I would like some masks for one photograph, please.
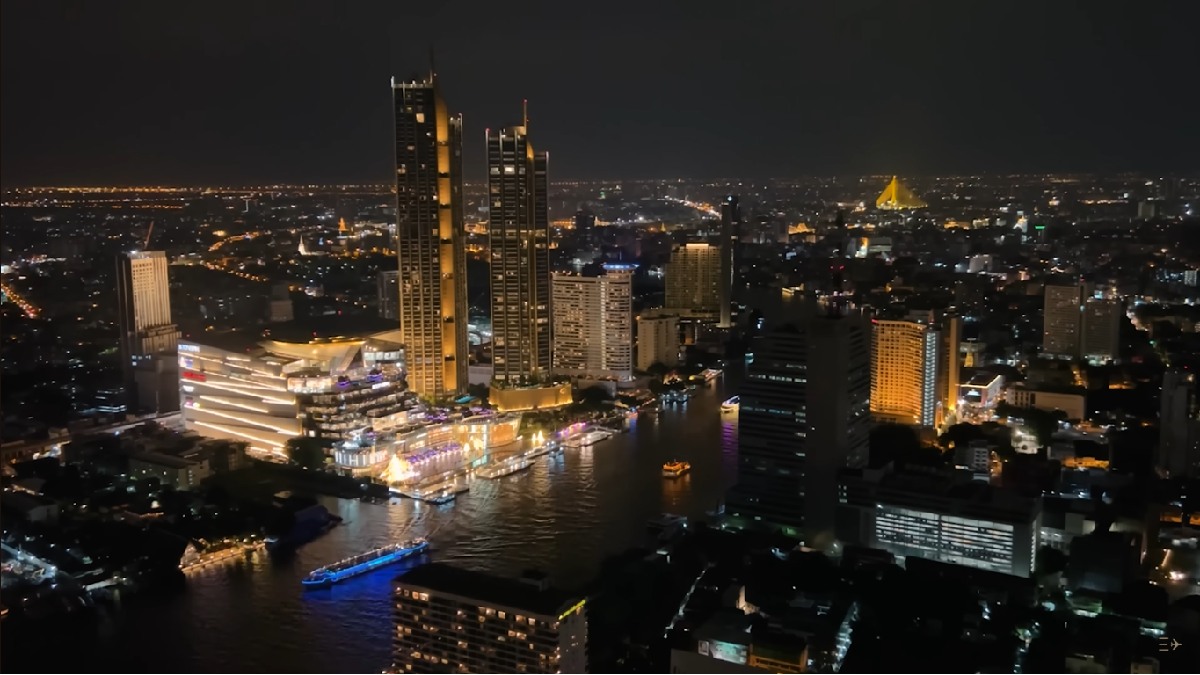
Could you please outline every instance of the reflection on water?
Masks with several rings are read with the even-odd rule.
[[[645,521],[664,511],[702,519],[736,478],[737,421],[719,413],[719,403],[733,393],[729,382],[716,381],[684,405],[641,416],[629,432],[587,448],[567,449],[562,457],[539,457],[532,469],[495,480],[477,480],[452,505],[434,506],[405,499],[382,504],[330,499],[324,503],[344,518],[343,524],[283,562],[263,556],[190,574],[186,591],[174,597],[138,601],[104,625],[104,639],[89,656],[89,670],[248,672],[379,672],[389,663],[392,619],[390,583],[402,566],[385,568],[324,590],[302,592],[300,578],[317,567],[408,536],[431,535],[432,558],[490,572],[512,575],[535,565],[549,572],[559,585],[579,585],[592,578],[604,557],[640,542]],[[680,479],[663,479],[660,467],[672,458],[689,462],[693,470]]]

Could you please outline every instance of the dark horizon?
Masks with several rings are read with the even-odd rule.
[[[489,3],[457,2],[430,9],[369,2],[340,8],[314,3],[169,5],[135,2],[106,5],[69,1],[4,3],[0,172],[4,186],[151,185],[389,184],[391,156],[390,80],[428,73],[431,46],[448,107],[464,114],[466,179],[482,180],[484,129],[519,122],[522,99],[530,100],[530,135],[536,148],[550,152],[550,180],[764,179],[777,176],[950,175],[1067,173],[1190,172],[1200,167],[1200,127],[1191,118],[1187,83],[1200,51],[1189,31],[1196,23],[1196,6],[1150,2],[1113,10],[1099,6],[929,3],[914,7],[874,0],[789,6],[703,2],[663,5],[609,4],[573,15],[545,2],[501,14]]]

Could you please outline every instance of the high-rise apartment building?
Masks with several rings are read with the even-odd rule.
[[[940,335],[934,326],[927,322],[891,320],[874,320],[872,324],[872,345],[871,412],[876,418],[895,423],[931,428],[937,423],[942,391],[938,390],[939,370]]]
[[[384,319],[399,320],[399,270],[385,270],[379,272],[377,276],[377,299],[379,316]]]
[[[631,377],[633,365],[633,337],[631,297],[633,265],[605,265],[603,274],[594,277],[571,274],[554,274],[552,280],[554,371],[559,374],[624,379]]]
[[[487,131],[489,234],[491,257],[491,308],[494,379],[504,382],[513,382],[529,376],[542,376],[551,368],[551,306],[549,256],[549,228],[547,196],[548,154],[536,152],[529,139],[526,124]]]
[[[678,313],[683,317],[704,320],[719,320],[722,297],[722,246],[705,243],[687,243],[673,250],[665,272],[665,308]]]
[[[117,256],[117,295],[120,344],[128,411],[133,412],[178,410],[175,357],[180,333],[171,316],[167,257],[163,251],[130,251]]]
[[[1118,360],[1120,352],[1119,334],[1122,311],[1121,301],[1114,298],[1099,298],[1093,297],[1086,300],[1083,304],[1081,323],[1080,357],[1089,361],[1102,363]]]
[[[1173,369],[1165,372],[1161,392],[1159,429],[1160,437],[1156,464],[1159,470],[1171,477],[1189,476],[1200,476],[1200,401],[1198,401],[1196,377],[1194,373]]]
[[[938,387],[943,407],[943,421],[957,419],[957,411],[962,362],[960,347],[962,340],[962,318],[951,312],[943,315],[941,321],[941,339],[938,375],[939,379]]]
[[[461,569],[441,563],[431,563],[411,569],[395,582],[395,624],[392,672],[431,673],[461,672],[488,673],[586,673],[587,620],[585,600],[550,588],[541,577],[528,576],[514,580]]]
[[[738,482],[728,495],[726,511],[734,527],[781,531],[815,548],[831,544],[834,521],[837,475],[841,468],[863,466],[867,460],[870,419],[871,368],[871,326],[858,311],[820,312],[762,335],[753,345],[754,359],[747,371],[740,402]]]
[[[669,314],[642,314],[637,317],[637,370],[646,372],[657,362],[670,368],[678,364],[680,343],[679,334],[679,317]]]
[[[467,387],[468,358],[466,280],[461,168],[462,116],[451,116],[441,95],[435,74],[423,81],[403,83],[392,82],[395,132],[396,242],[399,262],[397,306],[400,330],[406,349],[409,388],[420,394],[438,398],[463,390]]]
[[[1062,356],[1075,357],[1079,354],[1081,324],[1082,288],[1079,284],[1061,285],[1046,284],[1044,292],[1043,327],[1043,351],[1046,355],[1058,357]]]
[[[731,307],[733,282],[735,273],[735,251],[742,227],[742,217],[737,196],[729,195],[721,204],[720,276],[718,288],[719,318],[719,327],[724,328],[732,327]]]

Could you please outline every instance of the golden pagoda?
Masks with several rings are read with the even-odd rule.
[[[341,235],[345,236],[348,230],[344,217],[339,219],[338,226],[338,230]]]
[[[920,199],[908,188],[901,183],[895,175],[891,181],[877,199],[876,204],[877,208],[885,210],[915,209],[927,207],[927,203]]]

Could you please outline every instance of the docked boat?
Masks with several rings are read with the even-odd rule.
[[[496,479],[511,475],[528,469],[532,467],[532,463],[528,459],[520,458],[514,461],[507,461],[483,468],[476,472],[476,476],[486,479]]]
[[[678,461],[674,461],[663,464],[663,476],[669,478],[677,478],[682,476],[686,473],[690,471],[690,465],[688,462]]]
[[[315,570],[302,580],[302,585],[306,588],[327,588],[343,580],[369,572],[419,554],[427,550],[430,544],[424,539],[415,539],[410,541],[384,546]]]
[[[456,500],[457,494],[448,490],[443,492],[420,498],[425,502],[432,505],[443,505],[451,503]]]
[[[700,372],[700,378],[706,383],[712,382],[724,372],[719,369],[710,368]]]
[[[578,448],[590,446],[600,441],[607,440],[613,436],[615,433],[606,429],[594,428],[586,432],[577,434],[564,440],[564,443],[567,447]]]
[[[740,396],[736,395],[724,401],[721,405],[721,413],[737,413],[740,408]]]
[[[669,390],[663,393],[661,399],[663,403],[672,404],[679,404],[686,403],[688,399],[692,397],[693,393],[690,389],[675,389]]]

